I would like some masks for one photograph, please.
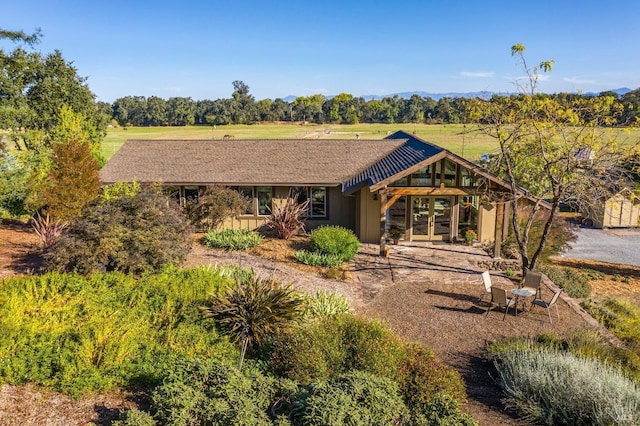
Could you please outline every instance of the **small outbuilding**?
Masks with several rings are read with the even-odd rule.
[[[593,227],[600,228],[635,227],[640,227],[640,197],[629,188],[625,188],[614,195],[604,200],[599,204],[589,209],[584,216],[593,223]]]

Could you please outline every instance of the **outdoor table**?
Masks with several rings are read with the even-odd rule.
[[[517,309],[519,300],[522,296],[523,300],[523,307],[522,311],[526,313],[526,298],[533,296],[536,293],[532,291],[527,289],[521,288],[511,289],[512,294],[515,296],[515,314],[517,317]]]

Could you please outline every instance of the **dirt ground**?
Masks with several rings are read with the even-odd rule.
[[[515,317],[511,312],[503,322],[501,313],[496,311],[485,317],[487,303],[477,301],[482,289],[479,272],[483,270],[474,260],[486,258],[482,251],[456,246],[396,246],[388,260],[377,256],[377,246],[364,246],[350,267],[336,270],[311,268],[300,265],[293,260],[293,250],[304,247],[305,239],[297,239],[291,245],[269,239],[261,248],[249,253],[230,253],[207,249],[196,242],[184,266],[209,264],[236,263],[253,268],[259,273],[312,292],[321,289],[335,291],[349,299],[357,314],[382,319],[407,340],[421,342],[432,348],[437,355],[461,373],[467,386],[469,397],[462,407],[483,425],[510,425],[519,423],[502,406],[500,391],[495,382],[496,372],[486,356],[486,343],[503,337],[535,335],[548,332],[564,335],[587,326],[582,318],[565,303],[559,303],[561,320],[550,325],[545,311],[539,310]],[[0,425],[37,424],[62,425],[107,424],[116,417],[121,409],[139,404],[141,396],[118,392],[75,400],[62,395],[40,390],[33,386],[5,386],[0,387]],[[0,224],[0,279],[11,275],[28,273],[38,268],[37,239],[28,227],[19,223]],[[623,274],[621,270],[608,275],[594,285],[594,295],[637,295],[640,284],[640,270],[636,276],[635,269]],[[491,277],[495,285],[509,289],[514,283],[500,273],[494,272]],[[550,298],[550,290],[546,289],[543,297]]]

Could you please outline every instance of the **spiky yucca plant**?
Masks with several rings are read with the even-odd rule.
[[[275,205],[272,210],[266,224],[271,228],[275,230],[276,234],[279,239],[288,240],[302,230],[304,230],[304,219],[308,212],[309,200],[299,203],[297,198],[288,197],[284,204]]]
[[[35,232],[42,242],[45,248],[49,247],[59,239],[64,231],[67,227],[66,223],[59,220],[52,219],[48,213],[43,218],[38,211],[32,218],[32,226]]]
[[[257,277],[245,282],[238,281],[236,286],[228,288],[223,292],[214,294],[208,306],[199,307],[204,315],[212,318],[220,324],[224,332],[230,336],[233,341],[241,343],[241,352],[238,369],[241,370],[247,347],[261,344],[265,338],[282,329],[289,327],[302,313],[304,302],[291,285],[283,286],[274,281],[262,279]]]

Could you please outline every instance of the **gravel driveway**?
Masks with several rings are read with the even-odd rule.
[[[569,250],[558,257],[563,258],[571,258],[593,260],[604,262],[640,266],[640,230],[623,228],[617,229],[607,229],[579,228],[576,230],[578,237],[577,241],[573,243]]]

